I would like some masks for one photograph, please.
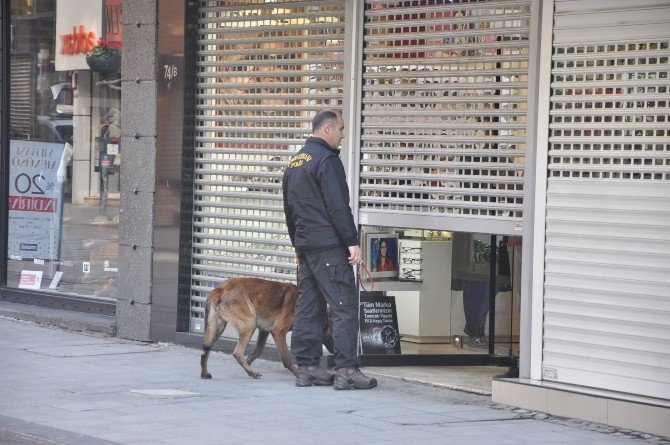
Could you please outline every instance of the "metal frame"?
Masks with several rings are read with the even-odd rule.
[[[189,114],[185,107],[193,104],[184,104],[187,79],[181,73],[185,73],[185,56],[188,51],[184,51],[185,39],[171,32],[172,29],[186,28],[186,11],[188,3],[177,0],[163,0],[158,3],[158,31],[157,48],[158,68],[156,76],[157,101],[162,105],[157,108],[154,220],[159,213],[171,215],[170,222],[160,226],[154,222],[153,233],[153,247],[150,330],[150,339],[162,341],[172,341],[179,328],[177,324],[179,273],[183,251],[181,243],[183,234],[183,217],[180,213],[184,187],[190,185],[190,181],[185,176],[181,165],[175,166],[175,154],[183,161],[188,140],[184,134],[185,115]],[[171,199],[162,200],[161,197],[170,194],[170,187],[175,187],[180,197],[179,207],[175,208],[175,202]],[[163,75],[162,67],[170,65],[177,67],[177,75],[170,80]],[[177,261],[164,261],[155,259],[164,256],[180,259]],[[174,133],[182,134],[182,138],[174,138]]]
[[[360,171],[361,109],[362,79],[356,75],[362,71],[363,45],[364,0],[352,0],[346,2],[345,17],[345,42],[351,42],[351,45],[346,46],[344,60],[345,83],[344,88],[344,100],[345,134],[343,160],[348,176],[350,194],[350,203],[355,223],[358,223],[358,212]]]
[[[496,296],[497,260],[497,253],[498,241],[496,235],[490,235],[490,245],[491,247],[489,261],[489,318],[489,333],[488,352],[493,357],[495,348],[495,331]],[[512,316],[512,311],[510,311],[510,316]]]
[[[521,350],[523,354],[520,358],[520,376],[536,380],[541,380],[543,326],[544,282],[544,251],[547,181],[547,169],[551,68],[554,0],[543,0],[542,5],[538,73],[536,140],[541,143],[536,144],[535,159],[535,175],[533,199],[533,221],[532,242],[524,243],[522,257],[527,259],[522,266],[522,277],[528,277],[523,281],[522,295],[527,297],[522,300]]]
[[[531,374],[531,364],[536,352],[531,347],[533,335],[533,324],[538,315],[532,310],[533,294],[531,284],[534,274],[533,266],[535,255],[543,259],[543,250],[539,252],[534,250],[536,233],[544,234],[545,197],[546,193],[546,160],[547,152],[546,135],[538,127],[538,123],[543,122],[548,125],[548,107],[543,115],[539,98],[541,94],[549,91],[548,83],[544,83],[544,70],[540,58],[543,43],[546,39],[544,32],[546,28],[542,22],[542,13],[548,9],[553,10],[553,0],[542,2],[533,2],[531,6],[531,37],[529,59],[529,64],[527,139],[527,147],[534,147],[527,150],[524,191],[527,193],[524,202],[524,220],[521,228],[523,235],[520,293],[522,297],[520,303],[520,346],[519,369],[520,377],[528,378]],[[548,106],[548,102],[541,105]]]
[[[406,214],[401,212],[397,212],[392,214],[388,213],[365,210],[359,214],[359,223],[372,226],[383,226],[420,229],[435,230],[445,230],[461,232],[480,233],[491,233],[491,219],[479,216],[469,218],[461,215],[456,219],[452,219],[448,214],[436,215],[421,215],[421,219],[417,219],[416,214]],[[518,229],[519,225],[519,221],[505,221],[495,220],[496,228],[495,234],[502,235],[519,235]]]
[[[116,300],[108,298],[103,299],[99,297],[91,298],[85,296],[28,291],[23,289],[9,288],[4,287],[0,292],[0,300],[12,303],[27,304],[35,306],[57,309],[111,316],[116,316]]]
[[[6,221],[8,220],[9,162],[9,93],[10,31],[9,2],[2,2],[0,13],[0,28],[1,36],[0,55],[2,59],[0,78],[1,97],[0,110],[0,221],[4,222],[0,226],[0,296],[3,292],[2,288],[6,285],[6,279],[8,232]]]
[[[196,129],[196,119],[195,114],[197,73],[196,66],[197,57],[195,51],[186,51],[184,55],[184,95],[182,167],[182,185],[180,226],[178,287],[177,304],[177,332],[189,332],[190,327],[191,295],[191,272],[192,260],[191,255],[192,249],[193,205],[194,152]],[[185,41],[184,48],[195,48],[197,44],[198,14],[197,1],[186,2],[185,25],[184,35]]]

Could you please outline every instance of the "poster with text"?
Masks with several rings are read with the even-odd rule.
[[[383,292],[361,292],[360,297],[360,329],[362,354],[400,354],[401,352],[395,297],[389,296],[384,296]]]
[[[10,140],[9,196],[8,251],[9,259],[32,259],[59,260],[62,214],[62,184],[57,181],[56,175],[64,147],[63,143],[40,142],[17,140]]]
[[[22,270],[21,273],[18,288],[39,290],[41,286],[43,271],[36,271]]]

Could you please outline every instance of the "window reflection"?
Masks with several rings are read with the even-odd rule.
[[[88,66],[84,52],[76,49],[71,55],[59,51],[64,35],[82,30],[109,41],[121,43],[120,27],[109,33],[102,23],[119,23],[121,0],[107,0],[101,2],[38,0],[12,0],[10,23],[12,34],[10,57],[10,143],[8,249],[7,286],[20,288],[104,298],[115,298],[118,273],[118,229],[120,154],[120,74],[118,70],[94,71]],[[92,21],[83,23],[84,17],[95,17]],[[108,17],[111,12],[119,16]]]

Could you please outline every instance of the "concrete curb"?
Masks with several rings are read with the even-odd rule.
[[[433,382],[429,380],[414,378],[410,378],[403,376],[399,376],[388,373],[380,372],[368,367],[369,368],[363,368],[365,373],[377,377],[383,377],[396,380],[421,384],[424,385],[452,390],[485,396],[491,396],[493,392],[462,386],[445,384],[443,383]]]

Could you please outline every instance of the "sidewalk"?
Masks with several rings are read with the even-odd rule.
[[[664,443],[662,439],[566,419],[558,419],[492,404],[490,397],[380,376],[378,388],[367,391],[335,391],[327,387],[295,388],[293,377],[280,363],[260,360],[253,366],[264,375],[258,380],[249,378],[230,355],[213,352],[208,363],[213,380],[200,380],[199,375],[199,350],[168,344],[146,344],[97,335],[68,331],[0,317],[0,443],[93,445],[98,444],[262,444],[392,444],[415,443],[438,444],[551,444],[629,444]]]

